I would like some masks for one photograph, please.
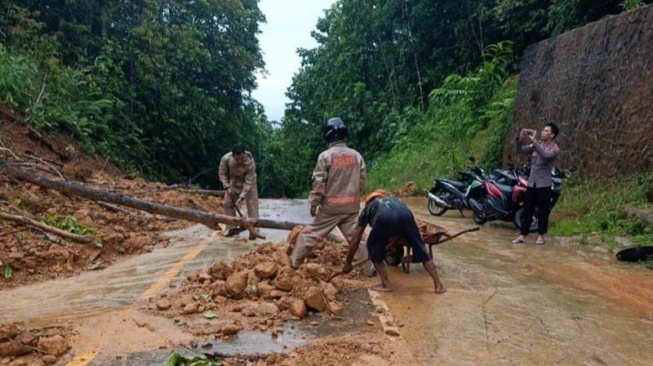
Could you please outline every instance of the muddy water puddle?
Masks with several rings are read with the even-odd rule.
[[[308,344],[312,338],[332,335],[345,334],[367,326],[366,321],[374,309],[365,289],[347,293],[348,304],[340,319],[323,319],[316,315],[310,315],[300,321],[290,321],[285,323],[280,334],[274,336],[270,332],[244,331],[225,339],[217,339],[211,336],[194,337],[182,332],[172,320],[156,317],[129,310],[101,320],[96,320],[80,328],[81,335],[76,337],[76,354],[90,354],[94,350],[101,349],[100,353],[94,353],[90,366],[118,365],[123,366],[163,365],[172,350],[183,356],[190,357],[200,354],[213,355],[221,357],[240,356],[255,361],[257,355],[272,353],[291,353],[295,348]],[[195,322],[204,323],[205,319],[197,319],[187,322],[191,328]],[[84,327],[100,329],[102,331],[90,331]]]

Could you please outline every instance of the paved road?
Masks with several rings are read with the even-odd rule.
[[[468,234],[435,248],[436,263],[448,291],[443,295],[433,295],[432,282],[421,268],[415,267],[412,273],[405,274],[395,270],[390,274],[397,292],[378,296],[388,305],[396,324],[402,324],[401,332],[417,361],[423,365],[441,364],[464,365],[650,365],[653,361],[653,349],[650,345],[653,338],[653,272],[640,265],[631,265],[618,262],[606,251],[578,246],[548,244],[544,246],[529,244],[516,245],[509,242],[518,234],[511,225],[482,226],[481,231]],[[471,218],[461,218],[458,212],[450,212],[440,219],[426,213],[426,201],[419,199],[411,199],[412,206],[419,217],[441,225],[454,232],[473,225]]]
[[[419,266],[414,266],[411,274],[405,274],[393,267],[390,274],[396,288],[395,293],[374,295],[389,309],[389,316],[399,328],[418,365],[448,364],[455,365],[492,365],[503,364],[526,365],[648,365],[653,358],[653,273],[642,266],[617,263],[611,254],[590,248],[550,244],[543,246],[510,244],[516,233],[510,225],[486,226],[478,232],[466,234],[448,243],[435,247],[436,262],[448,291],[442,295],[434,295],[431,281]],[[241,238],[222,238],[200,225],[171,234],[175,237],[173,245],[123,262],[101,271],[82,274],[76,277],[5,291],[0,299],[0,323],[31,319],[37,324],[50,325],[73,320],[78,324],[72,352],[78,357],[69,365],[140,365],[147,358],[165,357],[159,348],[171,349],[190,340],[170,320],[147,316],[135,310],[135,302],[145,301],[166,287],[177,283],[190,272],[207,267],[218,258],[228,259],[255,248],[261,241],[251,242]],[[301,222],[310,222],[305,201],[263,201],[262,212],[265,217]],[[417,216],[445,227],[454,232],[473,226],[471,218],[461,218],[455,211],[437,219],[427,213],[425,199],[411,198],[409,202]],[[243,341],[271,350],[280,346],[262,338],[249,339],[244,334]],[[285,240],[286,231],[263,230],[270,240]],[[116,356],[107,350],[120,350],[128,355]]]

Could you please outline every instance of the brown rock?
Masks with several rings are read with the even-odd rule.
[[[200,283],[204,283],[209,282],[213,279],[212,278],[209,273],[203,272],[199,274],[199,279],[198,279]]]
[[[245,291],[247,287],[248,275],[248,271],[243,271],[230,275],[226,282],[226,291],[231,297],[235,299],[240,299],[244,297]]]
[[[70,347],[68,343],[64,337],[58,334],[48,337],[44,337],[40,338],[38,344],[38,348],[47,354],[58,356],[62,356],[67,352]]]
[[[271,295],[274,290],[275,292],[275,287],[269,284],[270,283],[265,283],[261,282],[257,287],[258,292],[257,294],[259,298],[264,299],[269,299],[273,297]]]
[[[213,300],[215,304],[225,304],[228,300],[227,298],[223,296],[218,295],[214,297]]]
[[[388,328],[385,330],[385,334],[387,335],[394,336],[400,336],[400,335],[399,331],[395,328],[394,327],[392,328]]]
[[[323,292],[320,288],[316,287],[311,287],[306,293],[304,297],[304,301],[306,306],[321,312],[325,310],[327,306],[326,300]]]
[[[285,291],[290,291],[293,289],[294,283],[295,278],[298,277],[294,271],[284,268],[277,276],[274,281],[273,284],[277,289]]]
[[[197,272],[193,272],[188,274],[186,279],[187,279],[188,282],[197,282],[200,276],[201,275]]]
[[[270,297],[276,299],[281,298],[287,295],[287,292],[284,291],[274,290],[270,292]]]
[[[335,277],[337,278],[333,278],[329,283],[336,289],[338,293],[344,288],[344,281],[341,279],[343,278]]]
[[[244,329],[243,326],[236,324],[229,324],[222,327],[221,331],[223,335],[233,335]]]
[[[308,263],[301,267],[305,272],[308,278],[312,278],[317,279],[322,281],[326,281],[328,279],[330,271],[323,265],[318,263]]]
[[[292,315],[300,319],[304,318],[306,315],[307,310],[304,301],[298,299],[289,304],[290,305],[289,310]]]
[[[160,299],[156,304],[157,309],[161,311],[170,309],[172,305],[170,301],[167,299]]]
[[[10,259],[19,260],[19,259],[23,259],[25,256],[25,254],[20,252],[13,252],[8,255],[9,260]]]
[[[15,359],[6,365],[11,366],[30,366],[32,365],[28,365],[28,361],[24,359],[20,358],[16,358],[18,359]]]
[[[254,269],[254,273],[260,278],[264,279],[266,278],[270,278],[275,276],[278,270],[278,266],[274,263],[270,262],[264,262],[256,265]]]
[[[246,306],[241,310],[241,314],[246,317],[255,317],[257,314],[257,305],[253,304],[251,304]]]
[[[344,309],[344,305],[343,304],[339,302],[334,300],[335,301],[329,301],[327,305],[328,310],[332,313],[339,316],[343,314]]]
[[[214,279],[225,280],[233,273],[233,269],[227,264],[223,262],[217,262],[209,269],[209,273]]]
[[[212,289],[213,297],[220,296],[226,296],[227,294],[226,286],[226,282],[222,280],[217,280],[211,285]]]
[[[188,304],[182,309],[182,313],[185,314],[193,314],[199,312],[199,306],[197,303],[193,302]]]
[[[51,355],[46,355],[41,358],[44,364],[48,364],[48,365],[56,363],[57,360],[57,356]]]
[[[280,310],[279,309],[276,304],[270,303],[265,302],[260,304],[257,307],[257,313],[263,315],[267,316],[270,315],[274,315],[278,314]]]
[[[336,296],[339,291],[336,288],[336,287],[329,283],[325,282],[321,282],[321,287],[324,292],[325,295],[329,301],[334,301],[336,300]]]
[[[5,342],[0,342],[0,357],[17,357],[28,354],[32,351],[30,349],[15,341],[9,341]]]
[[[19,331],[18,327],[12,324],[4,324],[0,325],[0,341],[3,341],[12,338],[17,335],[20,331]]]

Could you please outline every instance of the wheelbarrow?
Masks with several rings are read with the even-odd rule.
[[[386,247],[386,263],[393,265],[397,265],[401,264],[403,273],[409,273],[412,260],[411,246],[406,239],[401,237],[393,237]],[[420,225],[420,232],[424,243],[428,248],[430,258],[433,259],[432,247],[449,241],[459,236],[471,232],[480,230],[478,226],[470,228],[454,233],[450,233],[445,229],[439,226],[431,225],[436,227],[436,231],[428,230],[427,225]]]

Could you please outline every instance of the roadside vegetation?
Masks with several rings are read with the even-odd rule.
[[[350,128],[349,144],[363,153],[369,166],[369,187],[397,189],[409,181],[416,182],[414,194],[423,194],[436,176],[453,176],[467,165],[468,156],[475,156],[485,169],[499,167],[517,93],[520,56],[529,45],[607,16],[650,4],[653,0],[550,0],[473,0],[462,6],[459,1],[338,0],[323,14],[313,34],[318,47],[298,50],[303,62],[286,94],[290,100],[282,121],[269,121],[261,105],[250,96],[256,85],[256,74],[265,71],[258,39],[259,25],[266,21],[256,1],[147,2],[143,3],[72,0],[64,2],[17,0],[0,4],[0,110],[21,115],[38,130],[65,133],[80,142],[79,150],[103,155],[126,172],[137,173],[150,180],[217,188],[217,160],[237,142],[246,142],[257,160],[259,190],[261,197],[305,197],[310,185],[310,175],[318,153],[325,148],[319,131],[323,120],[340,115]],[[649,239],[651,230],[621,215],[621,205],[642,205],[647,199],[636,183],[651,177],[633,176],[613,184],[570,179],[566,182],[553,231],[561,235],[633,235],[639,243]]]
[[[585,180],[569,179],[553,215],[558,218],[553,222],[552,232],[554,235],[569,236],[578,236],[580,244],[592,244],[605,245],[613,249],[617,246],[616,237],[628,237],[636,245],[650,245],[653,240],[653,226],[645,221],[625,214],[623,210],[627,207],[632,207],[650,213],[653,208],[651,201],[651,194],[653,190],[653,173],[642,173],[610,180]]]

